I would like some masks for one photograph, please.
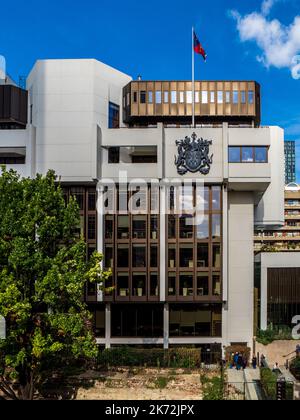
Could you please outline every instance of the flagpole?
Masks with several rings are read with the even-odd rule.
[[[195,128],[195,68],[194,45],[194,27],[192,27],[192,128]]]

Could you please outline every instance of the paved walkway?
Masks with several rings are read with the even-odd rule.
[[[227,369],[227,383],[235,387],[238,391],[243,393],[244,391],[244,372],[241,370],[231,369]]]

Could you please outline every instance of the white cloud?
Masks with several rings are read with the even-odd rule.
[[[231,15],[236,21],[241,42],[254,41],[261,50],[261,54],[256,59],[267,67],[273,66],[277,68],[289,68],[294,78],[299,74],[298,67],[299,63],[296,58],[297,54],[300,54],[300,16],[295,17],[293,23],[287,26],[282,23],[277,19],[269,19],[268,15],[272,7],[276,0],[264,0],[261,12],[255,12],[242,16],[236,11],[232,11]]]
[[[262,4],[261,10],[263,15],[267,16],[270,12],[273,6],[276,1],[277,0],[264,0]]]

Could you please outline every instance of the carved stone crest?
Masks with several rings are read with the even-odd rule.
[[[178,174],[182,176],[189,172],[194,173],[199,172],[204,175],[208,175],[210,171],[211,166],[213,162],[213,155],[209,156],[209,149],[212,144],[212,141],[206,140],[197,137],[196,133],[193,133],[191,137],[186,136],[185,139],[176,141],[176,144],[178,148],[178,155],[175,159],[175,164],[177,167]]]

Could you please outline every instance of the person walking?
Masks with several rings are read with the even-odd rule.
[[[255,356],[253,356],[252,361],[252,368],[255,369],[257,368],[257,357]]]

